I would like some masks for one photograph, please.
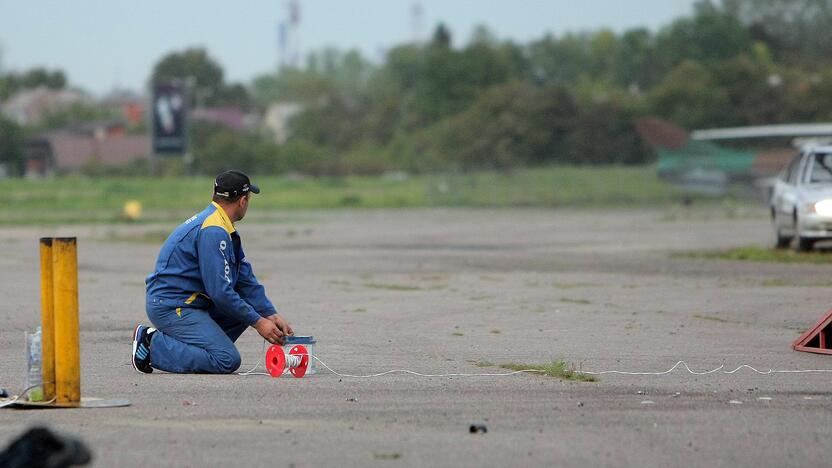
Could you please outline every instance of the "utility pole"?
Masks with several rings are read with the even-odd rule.
[[[424,9],[421,1],[417,0],[412,3],[411,8],[411,30],[413,43],[418,44],[422,41],[423,27],[424,13]]]
[[[286,11],[286,16],[278,22],[278,31],[279,68],[282,68],[287,66],[296,67],[300,64],[301,53],[300,40],[300,27],[301,15],[300,4],[298,0],[286,0],[284,4]]]

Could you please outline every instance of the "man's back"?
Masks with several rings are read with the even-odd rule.
[[[156,261],[154,272],[145,279],[147,295],[166,299],[197,307],[201,305],[198,295],[205,295],[206,288],[200,273],[198,253],[200,238],[204,229],[222,230],[229,245],[234,245],[230,234],[234,229],[224,212],[213,202],[201,212],[191,217],[176,228],[167,239],[163,245]],[[233,249],[228,253],[233,255]]]

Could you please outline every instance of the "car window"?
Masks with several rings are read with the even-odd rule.
[[[798,154],[789,164],[784,174],[783,180],[790,184],[794,184],[796,175],[798,171],[797,169],[802,158],[802,154]]]
[[[812,155],[809,166],[809,183],[832,184],[832,153],[817,153]]]
[[[790,176],[792,167],[793,167],[794,161],[797,157],[791,159],[788,163],[783,169],[781,173],[780,178],[783,182],[788,181],[788,180]]]

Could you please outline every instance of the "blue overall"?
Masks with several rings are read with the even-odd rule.
[[[153,334],[150,349],[150,361],[153,368],[176,373],[232,373],[239,367],[241,359],[234,343],[247,327],[252,325],[260,319],[277,313],[275,308],[266,296],[243,252],[239,235],[224,210],[215,202],[177,227],[165,242],[156,261],[155,271],[147,277],[146,311],[157,332]]]

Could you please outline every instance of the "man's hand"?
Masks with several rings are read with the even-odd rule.
[[[274,314],[266,318],[273,322],[283,333],[285,335],[292,335],[294,334],[293,330],[286,320],[281,317],[279,314]]]
[[[264,318],[260,318],[254,325],[255,328],[260,335],[267,341],[272,344],[284,344],[284,332],[277,326],[273,320]]]

